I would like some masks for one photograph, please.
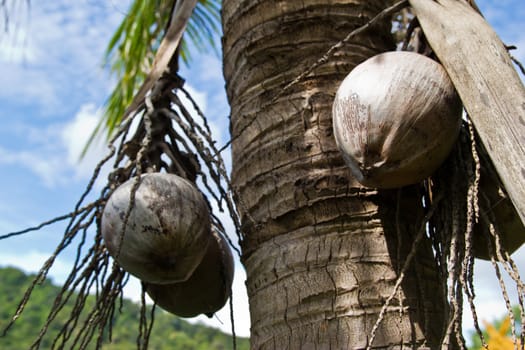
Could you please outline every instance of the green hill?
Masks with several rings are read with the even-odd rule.
[[[232,337],[216,329],[207,326],[191,324],[158,308],[155,313],[155,321],[149,343],[149,349],[161,350],[165,349],[184,350],[232,349]],[[47,317],[51,304],[60,289],[48,280],[35,288],[28,305],[20,317],[9,331],[6,336],[0,338],[0,350],[13,350],[28,349],[39,332]],[[138,323],[140,315],[140,305],[124,299],[121,313],[115,314],[111,343],[106,336],[102,346],[103,350],[137,349],[136,341],[138,332]],[[0,333],[12,316],[23,294],[33,278],[14,268],[0,268]],[[59,313],[40,345],[40,349],[51,349],[54,337],[67,320],[72,307],[69,306]],[[249,349],[249,339],[237,337],[237,349],[242,350]],[[91,296],[86,303],[86,308],[95,303]],[[91,344],[91,348],[95,349],[95,344]]]

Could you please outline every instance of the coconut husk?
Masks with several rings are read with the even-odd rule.
[[[180,317],[194,317],[200,314],[205,314],[210,317],[224,306],[231,294],[231,286],[233,281],[234,267],[233,257],[228,244],[222,236],[213,230],[211,234],[213,237],[201,262],[187,281],[179,283],[169,284],[146,284],[146,290],[148,294],[155,303],[163,309]]]
[[[499,245],[504,251],[500,251],[502,257],[505,257],[505,251],[510,254],[516,251],[525,241],[525,226],[521,221],[520,217],[508,195],[503,184],[498,175],[486,151],[480,142],[477,142],[477,150],[479,155],[481,172],[480,176],[479,199],[479,205],[480,213],[478,223],[475,224],[473,231],[473,252],[475,257],[485,260],[490,260],[492,255],[491,250],[495,255],[497,246],[495,237],[491,233],[490,227],[493,226],[494,232],[499,238]]]

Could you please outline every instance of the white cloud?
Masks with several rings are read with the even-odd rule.
[[[34,62],[36,58],[36,54],[33,48],[27,45],[28,38],[28,34],[26,28],[20,27],[17,33],[11,37],[4,35],[0,38],[0,62],[10,63],[17,62],[21,62],[25,64],[29,62]]]
[[[200,61],[201,65],[204,69],[199,70],[199,77],[202,81],[207,82],[223,82],[222,67],[222,62],[220,58],[216,55],[210,54],[205,54],[200,57]]]
[[[0,19],[0,27],[3,32],[0,36],[0,62],[4,60],[15,61],[25,60],[29,52],[23,49],[28,38],[27,32],[27,28],[29,21],[29,7],[27,2],[22,2],[14,0],[7,0],[9,1],[4,1],[0,7],[1,14]]]
[[[187,83],[184,88],[189,94],[195,102],[204,115],[206,115],[208,106],[207,105],[207,97],[208,97],[206,92],[198,89]],[[187,99],[185,95],[181,92],[179,92],[178,95],[186,108],[191,112],[195,112],[194,111],[193,107],[189,99]],[[197,114],[193,117],[197,120],[201,119]]]
[[[60,180],[58,174],[63,165],[63,163],[59,157],[52,157],[50,158],[44,157],[36,152],[28,150],[14,151],[0,147],[0,165],[17,165],[30,170],[41,179],[46,186],[51,187],[55,186]]]
[[[22,252],[18,251],[8,252],[1,252],[1,266],[9,266],[16,267],[22,270],[26,273],[37,273],[50,256],[49,254],[34,250]],[[55,284],[62,284],[66,279],[69,274],[72,264],[59,257],[55,261],[50,271],[49,275]]]
[[[98,122],[101,114],[92,103],[82,105],[71,121],[63,124],[52,124],[45,128],[40,128],[30,125],[20,124],[13,128],[24,140],[22,148],[11,147],[10,149],[0,146],[0,165],[17,165],[29,170],[40,178],[47,187],[54,187],[58,185],[64,185],[73,181],[86,180],[90,178],[96,165],[109,151],[102,140],[95,139],[93,143],[83,158],[81,158],[82,151]]]
[[[141,291],[142,289],[140,280],[132,276],[130,276],[129,280],[124,288],[124,297],[129,299],[137,303],[140,303],[141,299]],[[150,304],[152,303],[151,298],[150,300],[148,296],[146,301],[149,305]]]
[[[93,104],[86,104],[81,106],[79,110],[72,121],[68,123],[62,128],[61,137],[66,154],[67,164],[74,170],[77,179],[86,179],[90,178],[96,166],[109,151],[104,141],[101,137],[95,138],[82,158],[82,154],[92,134],[102,117],[102,111]]]
[[[102,69],[103,52],[118,23],[122,20],[124,14],[113,5],[102,2],[98,4],[88,1],[61,0],[49,2],[38,2],[32,3],[27,21],[16,26],[12,36],[2,35],[3,39],[0,44],[0,76],[10,83],[9,88],[0,90],[0,100],[24,102],[28,105],[37,106],[50,117],[54,117],[63,108],[66,101],[77,100],[84,104],[88,100],[100,100],[107,97],[107,88],[100,88],[103,84],[110,85],[107,72]],[[122,7],[130,2],[126,0]],[[15,18],[17,13],[12,13]]]

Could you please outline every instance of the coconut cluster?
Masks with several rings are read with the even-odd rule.
[[[125,270],[145,283],[149,296],[160,306],[173,313],[183,317],[192,317],[202,313],[210,315],[222,308],[230,295],[233,278],[233,258],[227,242],[216,232],[212,230],[208,205],[200,191],[190,182],[176,175],[163,173],[142,174],[139,182],[135,179],[131,179],[119,186],[110,197],[104,209],[101,222],[102,235],[109,253],[119,264]]]

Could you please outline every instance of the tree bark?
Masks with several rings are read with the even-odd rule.
[[[334,57],[292,88],[282,93],[283,87],[317,60],[321,55],[353,29],[365,23],[387,6],[389,1],[309,0],[223,0],[223,32],[224,73],[230,105],[233,161],[232,180],[243,229],[242,260],[246,270],[251,319],[251,345],[253,349],[344,349],[365,348],[384,301],[389,297],[423,217],[420,191],[418,185],[388,192],[362,188],[350,174],[338,152],[332,132],[331,109],[336,90],[344,77],[356,64],[377,53],[394,48],[388,20],[360,36],[337,52]],[[447,305],[429,242],[424,240],[398,294],[389,307],[375,337],[372,348],[389,348],[427,346],[434,348],[439,344]]]
[[[455,0],[410,0],[427,39],[451,78],[478,133],[523,223],[525,224],[525,88],[513,65],[505,46],[487,22],[479,15],[477,11],[464,2]]]

